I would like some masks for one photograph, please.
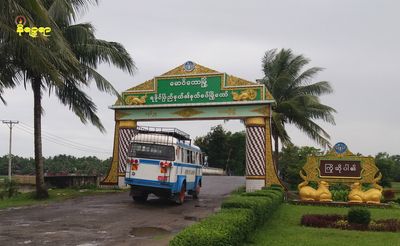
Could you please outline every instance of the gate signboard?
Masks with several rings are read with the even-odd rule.
[[[360,179],[361,177],[361,161],[359,160],[320,160],[319,169],[319,176],[322,178],[347,178]]]
[[[367,157],[354,154],[348,150],[347,146],[343,143],[337,143],[332,149],[332,150],[325,155],[321,156],[308,156],[307,161],[303,168],[300,172],[300,176],[306,181],[316,181],[314,182],[325,181],[331,183],[352,183],[356,182],[365,183],[371,183],[376,182],[376,176],[378,175],[379,171],[374,162],[374,158],[370,156]]]
[[[349,151],[347,147],[344,143],[340,142],[335,145],[330,152],[325,155],[319,156],[308,156],[307,161],[300,173],[301,178],[305,180],[298,185],[299,192],[299,196],[302,201],[309,201],[330,202],[334,199],[329,189],[330,184],[335,183],[343,183],[349,186],[348,201],[352,203],[380,203],[383,189],[378,183],[382,176],[375,164],[374,158],[370,156],[366,157],[359,155],[355,155]],[[371,184],[372,187],[365,192],[362,187],[363,183]],[[318,182],[318,189],[312,188],[309,184],[310,181]]]
[[[226,83],[227,75],[222,73],[220,74],[210,74],[186,76],[162,76],[154,78],[152,89],[148,90],[135,90],[123,92],[124,105],[155,105],[188,104],[196,104],[243,101],[256,101],[263,100],[265,90],[263,85],[257,85],[257,84],[242,86],[228,86]]]

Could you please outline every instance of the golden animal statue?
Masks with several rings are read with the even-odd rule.
[[[234,101],[243,101],[252,100],[256,99],[257,95],[257,92],[253,89],[248,89],[241,92],[240,93],[240,94],[236,92],[232,92],[232,97]]]
[[[308,181],[304,181],[298,185],[299,192],[300,198],[303,201],[324,201],[328,202],[332,201],[332,195],[330,191],[329,190],[329,185],[328,183],[324,181],[320,181],[318,184],[318,189],[315,189],[309,186],[308,185]]]
[[[129,105],[142,105],[146,103],[146,101],[147,95],[143,95],[145,96],[141,96],[140,98],[135,96],[127,96],[125,99],[126,104]]]
[[[380,174],[374,181],[372,184],[374,188],[372,188],[366,191],[362,191],[362,187],[360,183],[358,182],[352,184],[351,186],[351,190],[348,196],[348,201],[352,203],[365,203],[363,202],[370,203],[380,203],[382,195],[383,188],[379,185],[376,182],[381,179],[382,175]]]

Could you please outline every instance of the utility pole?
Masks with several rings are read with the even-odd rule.
[[[12,156],[11,152],[12,148],[12,129],[14,124],[18,124],[19,122],[20,121],[5,120],[1,121],[8,126],[10,130],[9,143],[9,158],[8,173],[8,177],[10,182],[11,180],[11,170]]]

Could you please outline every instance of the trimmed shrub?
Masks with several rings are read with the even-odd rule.
[[[279,185],[273,184],[270,186],[266,186],[261,189],[264,190],[277,190],[283,192],[284,190],[284,188]]]
[[[370,211],[364,208],[351,208],[348,213],[348,222],[351,224],[358,224],[367,225],[370,223],[371,219],[371,215]]]
[[[348,201],[349,190],[332,190],[331,193],[332,193],[332,197],[333,201],[346,201],[344,202]]]
[[[260,225],[268,216],[269,212],[273,211],[272,210],[272,199],[268,198],[269,197],[245,196],[231,196],[223,202],[221,207],[224,208],[244,208],[251,209],[256,219],[258,225]]]
[[[335,223],[338,221],[345,220],[345,217],[342,215],[333,214],[331,215],[326,215],[310,214],[306,214],[308,215],[303,215],[301,219],[301,225],[315,227],[323,227],[321,228],[330,227],[334,227]]]
[[[277,190],[262,190],[250,193],[245,193],[238,195],[232,195],[223,202],[221,211],[205,219],[198,223],[186,228],[176,235],[170,242],[170,246],[181,246],[185,245],[198,246],[215,245],[219,246],[232,245],[242,245],[250,233],[259,225],[263,224],[267,219],[283,200],[283,195],[281,191]]]
[[[243,193],[240,195],[245,196],[254,196],[269,197],[273,199],[283,200],[283,194],[281,191],[275,190],[268,190],[264,189],[262,190],[258,190],[253,192],[247,193]]]
[[[375,223],[382,226],[382,229],[380,230],[376,228],[375,229],[375,230],[380,231],[388,231],[395,232],[400,231],[400,220],[396,219],[384,219],[382,220],[376,220]]]
[[[263,197],[267,198],[271,200],[270,209],[275,209],[282,203],[283,199],[283,193],[279,191],[275,190],[260,190],[253,192],[249,193],[245,193],[241,194],[241,196],[250,197]]]
[[[185,229],[176,236],[174,238],[170,243],[171,246],[190,245],[194,246],[213,245],[223,246],[226,245],[240,245],[245,240],[247,236],[256,226],[254,214],[250,209],[223,209],[219,213],[207,218],[199,223],[191,226]]]

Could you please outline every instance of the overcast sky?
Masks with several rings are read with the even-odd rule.
[[[121,91],[154,77],[190,60],[221,72],[225,72],[252,81],[262,78],[261,60],[266,50],[277,48],[290,48],[297,54],[302,54],[311,59],[311,65],[325,68],[314,81],[325,80],[330,81],[335,93],[322,97],[322,102],[335,108],[339,112],[335,115],[337,126],[320,123],[329,133],[333,144],[339,141],[345,142],[353,152],[371,155],[384,151],[394,154],[400,154],[400,99],[399,95],[400,47],[400,1],[337,1],[312,0],[308,1],[234,1],[230,0],[172,1],[102,0],[99,6],[91,7],[78,22],[92,22],[96,28],[98,38],[122,43],[132,56],[138,69],[133,77],[109,65],[100,66],[99,71]],[[111,156],[114,130],[113,111],[107,108],[115,102],[114,96],[104,95],[93,88],[87,91],[98,106],[98,113],[107,131],[104,135],[91,125],[83,125],[73,113],[59,103],[55,96],[44,95],[43,105],[45,109],[42,126],[44,132],[43,153],[45,157],[60,154],[68,154],[78,156],[95,155],[103,159]],[[26,157],[33,156],[33,97],[31,91],[21,86],[17,89],[5,91],[4,96],[9,105],[0,104],[0,119],[13,119],[22,122],[13,131],[13,154]],[[230,131],[241,131],[245,127],[238,121],[223,122],[219,121],[157,122],[150,125],[175,126],[189,133],[193,138],[207,133],[213,125],[222,124]],[[295,144],[319,147],[294,127],[290,127],[289,132]],[[3,123],[0,127],[0,156],[8,153],[9,130]]]

